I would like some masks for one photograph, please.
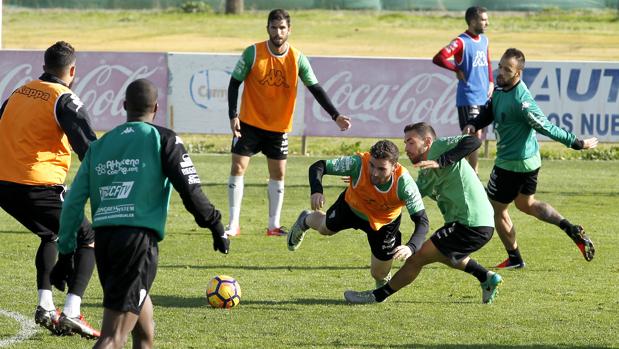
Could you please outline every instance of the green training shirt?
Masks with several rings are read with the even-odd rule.
[[[537,104],[522,80],[510,90],[496,89],[492,98],[492,110],[494,117],[494,127],[497,143],[497,151],[496,166],[514,172],[529,172],[541,167],[541,159],[539,151],[539,146],[536,136],[537,132],[570,147],[576,139],[575,135],[558,127],[549,121]]]
[[[465,158],[444,168],[420,170],[417,181],[418,188],[422,196],[427,196],[436,201],[446,223],[456,222],[471,227],[494,227],[493,209],[488,199],[484,188],[474,171]],[[438,138],[432,144],[428,156],[428,160],[436,160],[444,153],[455,147],[462,138],[467,136],[454,136],[456,137]]]

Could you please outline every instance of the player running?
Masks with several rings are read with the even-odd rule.
[[[240,213],[244,187],[244,174],[248,167],[251,156],[261,152],[267,157],[269,176],[268,186],[269,218],[266,236],[282,236],[287,234],[286,230],[281,228],[280,219],[284,195],[284,181],[288,148],[288,138],[287,133],[291,131],[298,85],[300,79],[343,132],[350,128],[350,119],[337,111],[316,78],[306,56],[288,43],[288,37],[291,31],[290,16],[285,10],[277,9],[268,14],[267,29],[269,40],[254,44],[245,49],[232,74],[228,89],[228,99],[230,124],[233,135],[232,148],[232,161],[230,175],[228,182],[229,212],[230,217],[226,233],[231,236],[240,234]],[[238,89],[243,82],[244,86],[240,112],[237,113]]]
[[[531,95],[527,87],[521,79],[525,63],[525,56],[519,49],[511,48],[506,50],[500,61],[497,79],[498,87],[495,91],[488,107],[478,118],[474,119],[462,130],[466,133],[472,133],[494,122],[497,144],[497,157],[487,187],[487,192],[494,209],[494,219],[498,233],[509,257],[495,267],[500,268],[521,268],[526,265],[521,256],[516,239],[516,232],[507,209],[512,201],[520,211],[561,228],[576,244],[586,261],[591,261],[595,253],[594,244],[586,234],[582,226],[572,224],[547,203],[536,200],[534,196],[536,191],[538,174],[541,166],[541,158],[536,134],[539,133],[576,150],[589,149],[597,146],[598,140],[594,138],[580,140],[573,134],[554,125],[548,120]]]
[[[381,302],[415,280],[425,265],[438,262],[471,274],[478,279],[482,287],[482,303],[492,303],[496,297],[498,285],[503,281],[499,274],[489,271],[473,259],[468,256],[484,246],[491,238],[494,230],[493,226],[492,209],[481,183],[469,164],[462,159],[480,146],[482,142],[475,137],[461,136],[437,139],[435,131],[429,124],[422,122],[406,126],[404,130],[405,134],[406,153],[414,166],[420,168],[417,184],[422,196],[428,196],[435,200],[445,220],[445,225],[437,230],[421,247],[415,255],[407,259],[404,264],[384,286],[368,291],[345,291],[344,296],[348,302],[361,304]]]
[[[389,141],[383,140],[378,142],[367,152],[331,160],[320,160],[309,167],[309,178],[311,193],[311,211],[307,210],[302,212],[292,227],[287,241],[289,250],[293,251],[299,248],[308,229],[311,228],[323,235],[332,235],[346,229],[360,229],[366,233],[371,252],[371,274],[379,287],[389,281],[391,268],[393,259],[405,260],[417,253],[425,238],[429,225],[421,197],[414,181],[406,168],[398,163],[399,152],[397,146]],[[322,179],[323,175],[351,176],[348,187],[325,213],[319,210],[323,208],[325,199],[323,194]],[[405,245],[401,245],[401,233],[399,229],[401,220],[401,212],[404,205],[407,210],[416,227],[410,239]]]

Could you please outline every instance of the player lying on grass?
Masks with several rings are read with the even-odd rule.
[[[323,235],[331,235],[346,229],[360,229],[366,233],[371,252],[371,274],[378,286],[385,284],[389,279],[393,259],[405,260],[419,251],[429,227],[428,221],[420,194],[414,181],[406,168],[398,163],[399,151],[395,144],[386,140],[381,140],[372,146],[369,152],[362,153],[331,160],[320,160],[309,167],[309,179],[311,190],[311,208],[315,211],[304,210],[292,227],[287,240],[289,250],[293,251],[299,248],[308,229],[311,228]],[[325,175],[350,176],[350,181],[348,186],[326,213],[321,211],[325,201],[321,179]],[[401,220],[401,212],[404,205],[407,209],[409,214],[415,225],[415,229],[409,241],[401,246],[401,233],[399,229]]]
[[[480,146],[481,142],[476,137],[464,136],[437,139],[434,129],[427,122],[409,125],[404,129],[405,135],[406,152],[415,167],[420,168],[417,184],[422,196],[428,196],[435,200],[445,220],[445,224],[440,228],[424,243],[416,254],[406,260],[404,264],[387,284],[374,290],[364,291],[345,291],[344,296],[349,303],[370,303],[381,302],[391,295],[414,281],[425,265],[438,262],[473,275],[481,283],[483,303],[492,303],[497,293],[497,287],[502,281],[501,276],[486,269],[468,256],[489,242],[494,231],[493,211],[483,187],[471,166],[464,158]]]

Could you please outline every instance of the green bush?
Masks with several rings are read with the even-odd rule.
[[[182,11],[186,13],[212,13],[213,11],[212,7],[207,3],[203,1],[186,1],[179,6]]]

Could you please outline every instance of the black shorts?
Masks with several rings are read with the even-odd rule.
[[[287,133],[275,132],[264,130],[241,122],[240,124],[242,138],[233,137],[231,149],[232,153],[245,156],[252,156],[260,152],[262,152],[267,158],[277,160],[286,160],[288,153],[288,137]]]
[[[399,230],[401,219],[401,215],[392,222],[383,226],[377,231],[373,230],[368,221],[364,220],[354,213],[344,199],[345,195],[345,191],[340,194],[336,202],[326,211],[326,226],[330,231],[337,232],[347,229],[360,229],[366,233],[368,242],[370,246],[373,256],[382,261],[387,261],[392,259],[394,254],[394,249],[401,244],[401,233]]]
[[[514,172],[494,166],[486,189],[489,198],[495,201],[505,204],[511,203],[517,196],[520,193],[524,195],[533,195],[536,191],[539,168],[533,171],[521,173],[519,172]]]
[[[460,128],[461,130],[474,119],[478,117],[482,111],[486,109],[486,105],[473,105],[469,106],[458,106],[457,108]]]
[[[116,226],[112,227],[100,227],[96,229],[95,238],[95,256],[99,279],[103,289],[103,304],[104,308],[122,312],[130,312],[139,315],[145,298],[149,293],[157,272],[158,256],[158,246],[156,234],[153,230],[137,227]]]
[[[494,227],[469,227],[455,222],[446,224],[435,232],[430,238],[433,243],[441,253],[450,259],[453,266],[464,258],[483,247],[492,238]]]
[[[57,240],[60,221],[60,216],[66,189],[65,185],[34,186],[0,181],[0,207],[22,224],[25,227],[37,235],[44,241],[53,241]],[[88,220],[84,218],[78,231],[77,238],[78,247],[90,244],[94,241],[94,232]]]

